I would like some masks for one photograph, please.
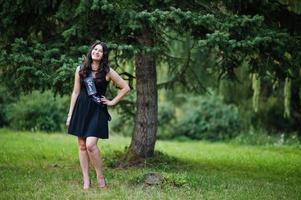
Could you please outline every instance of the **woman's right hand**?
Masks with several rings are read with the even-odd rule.
[[[71,117],[71,116],[68,116],[66,121],[66,125],[68,128],[70,123]]]

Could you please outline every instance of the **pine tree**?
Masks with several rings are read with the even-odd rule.
[[[211,66],[219,75],[220,79],[226,78],[235,79],[235,69],[241,66],[242,62],[248,62],[250,66],[250,73],[255,73],[261,76],[271,75],[282,80],[288,77],[299,81],[300,61],[300,24],[300,15],[293,11],[281,1],[240,1],[240,5],[233,1],[199,1],[195,0],[183,1],[172,0],[168,1],[140,1],[96,0],[26,1],[18,0],[17,2],[9,1],[2,1],[0,7],[1,29],[6,30],[1,36],[1,53],[0,57],[1,75],[1,80],[9,85],[11,79],[15,80],[16,91],[30,91],[34,89],[46,89],[51,88],[61,94],[68,94],[71,88],[74,69],[81,59],[82,54],[86,52],[89,45],[97,39],[108,42],[113,56],[113,63],[117,66],[121,63],[129,62],[135,64],[136,90],[137,96],[135,126],[131,143],[125,161],[137,160],[137,157],[145,158],[153,155],[156,141],[157,119],[157,81],[156,66],[161,63],[168,63],[173,72],[169,81],[160,85],[172,87],[177,82],[193,90],[202,88],[196,78],[186,78],[194,73],[193,67],[195,67],[192,56],[194,50],[198,50],[202,56],[215,55],[215,61]],[[191,41],[186,55],[176,59],[170,53],[172,42],[188,37]],[[174,64],[181,59],[183,64],[179,66]],[[284,13],[290,18],[280,18]]]

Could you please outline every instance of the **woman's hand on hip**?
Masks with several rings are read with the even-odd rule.
[[[101,100],[102,104],[109,105],[107,106],[112,106],[116,105],[116,102],[112,100],[108,100],[105,96],[102,96]]]

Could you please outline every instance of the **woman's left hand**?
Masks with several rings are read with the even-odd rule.
[[[103,104],[110,106],[114,106],[116,104],[113,100],[109,100],[104,96],[102,96],[101,101]]]

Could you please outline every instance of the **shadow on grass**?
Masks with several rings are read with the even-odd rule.
[[[277,168],[273,166],[264,165],[264,163],[250,163],[250,161],[245,162],[241,161],[229,162],[225,162],[222,160],[208,160],[208,163],[205,158],[201,161],[186,160],[177,158],[177,157],[166,154],[159,151],[155,151],[154,156],[149,158],[145,159],[137,165],[130,166],[129,168],[143,168],[152,171],[164,172],[177,174],[180,173],[188,173],[196,176],[205,175],[217,175],[225,177],[239,178],[260,179],[280,180],[284,178],[291,178],[301,183],[301,174],[301,168],[296,167],[292,170],[284,168]],[[110,157],[105,161],[105,165],[110,168],[117,169],[121,158],[125,155],[125,152],[119,151],[115,151],[110,154],[106,156]]]

